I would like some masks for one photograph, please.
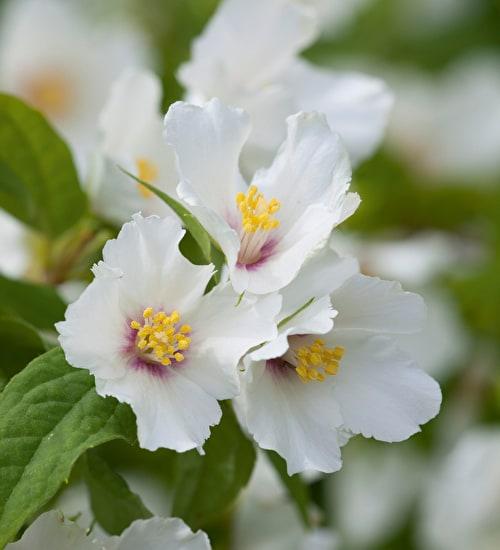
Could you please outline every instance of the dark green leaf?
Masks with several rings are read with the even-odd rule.
[[[96,394],[93,377],[85,370],[72,368],[66,362],[62,350],[56,348],[39,357],[12,379],[0,395],[0,548],[12,539],[25,522],[43,506],[69,477],[73,464],[86,450],[119,437],[134,443],[136,438],[135,418],[130,408],[111,398],[104,399]]]
[[[95,451],[88,450],[86,454],[86,462],[85,477],[90,493],[91,506],[96,520],[107,532],[113,535],[118,535],[135,520],[148,518],[153,515],[145,506],[138,495],[132,492],[123,478],[113,470],[103,458]]]
[[[197,219],[180,203],[159,189],[135,176],[127,171],[121,168],[124,173],[145,187],[156,195],[172,209],[177,215],[186,229],[192,235],[204,257],[205,263],[211,263],[211,255],[212,243],[209,235]]]
[[[41,285],[10,279],[4,276],[0,275],[0,312],[3,314],[8,314],[12,316],[21,318],[39,329],[53,329],[53,325],[64,318],[66,306],[54,289],[48,286]]]
[[[45,345],[41,337],[36,330],[31,325],[20,319],[4,316],[0,316],[0,367],[4,375],[10,378],[22,369],[34,358],[46,351]]]
[[[179,455],[177,465],[177,476],[172,515],[183,518],[194,530],[204,525],[227,510],[237,497],[240,491],[249,481],[255,461],[255,450],[252,443],[245,437],[229,404],[223,403],[223,417],[220,424],[212,429],[212,434],[204,447],[206,455],[202,456],[195,450]]]
[[[86,208],[86,198],[79,185],[77,174],[70,151],[64,142],[39,112],[29,107],[17,98],[4,94],[0,94],[0,205],[16,217],[28,225],[50,236],[57,236],[73,225],[83,214]]]
[[[268,450],[266,454],[285,486],[291,499],[294,503],[303,522],[306,527],[310,527],[311,525],[309,514],[309,504],[310,500],[308,488],[298,473],[290,477],[287,472],[287,468],[285,460],[279,456],[276,452]]]

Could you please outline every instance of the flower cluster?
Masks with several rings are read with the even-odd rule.
[[[171,106],[165,118],[164,134],[169,153],[175,154],[176,197],[201,224],[226,261],[220,266],[191,264],[178,249],[185,232],[173,213],[146,217],[137,213],[103,249],[103,259],[94,269],[95,279],[76,302],[68,307],[65,321],[58,324],[61,344],[71,365],[89,370],[95,377],[97,392],[130,404],[136,415],[140,445],[148,449],[169,448],[180,452],[202,447],[222,415],[217,400],[232,399],[240,422],[263,449],[274,449],[287,460],[289,474],[309,469],[331,472],[341,468],[340,447],[355,433],[385,441],[406,440],[439,411],[440,387],[398,348],[395,335],[418,331],[425,315],[423,302],[417,295],[403,291],[400,285],[360,274],[356,260],[341,257],[332,250],[331,231],[356,211],[360,198],[349,190],[351,172],[347,151],[322,114],[302,112],[287,118],[287,135],[271,166],[258,170],[248,183],[239,171],[240,156],[251,130],[249,115],[214,98],[202,106],[179,102]]]
[[[175,76],[185,88],[180,96],[169,96],[167,74],[153,74],[145,41],[127,24],[102,28],[84,20],[76,7],[59,0],[26,0],[6,4],[0,52],[0,88],[19,97],[0,94],[5,180],[0,206],[26,226],[0,213],[0,223],[16,251],[0,269],[11,277],[27,272],[38,285],[5,279],[0,310],[9,335],[22,334],[23,365],[35,358],[0,395],[1,410],[28,422],[12,429],[8,418],[0,428],[0,443],[16,441],[2,467],[10,471],[0,502],[0,546],[15,549],[39,547],[209,549],[208,536],[187,527],[219,527],[217,514],[225,513],[250,478],[257,458],[284,476],[313,470],[315,476],[342,468],[341,448],[355,435],[390,443],[406,440],[439,412],[442,391],[436,383],[400,345],[421,329],[426,313],[423,299],[397,283],[372,276],[364,262],[340,253],[342,238],[337,229],[356,213],[362,199],[351,184],[352,169],[372,154],[381,141],[393,97],[383,80],[358,73],[323,70],[299,56],[321,34],[322,0],[223,0]],[[174,464],[174,518],[166,519],[128,489],[134,474],[118,465],[119,443],[130,442],[131,464],[145,464],[155,450],[154,460],[196,450]],[[88,532],[56,511],[43,514],[12,544],[17,531],[49,501],[58,506],[65,498],[57,492],[77,461],[93,520]],[[185,490],[183,476],[223,483],[214,514],[191,510],[202,489]],[[331,546],[336,537],[312,521],[312,531],[292,529],[287,535],[302,547]],[[72,293],[67,308],[56,293]],[[60,346],[45,353],[47,343],[58,338]],[[52,465],[54,473],[44,486],[41,478]],[[122,535],[102,538],[99,529]],[[307,524],[313,512],[301,509]],[[113,504],[126,508],[115,515]],[[102,453],[91,448],[106,443]]]

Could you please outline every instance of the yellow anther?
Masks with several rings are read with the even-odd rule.
[[[152,183],[158,176],[158,170],[157,166],[146,158],[137,158],[136,160],[137,176],[139,179],[148,183]],[[149,198],[154,195],[151,191],[141,184],[139,182],[137,186],[141,195],[145,198]]]
[[[192,331],[190,325],[184,324],[178,327],[181,316],[178,311],[174,311],[169,315],[163,311],[155,312],[152,306],[144,309],[142,316],[145,321],[142,323],[134,319],[130,323],[130,328],[137,332],[136,337],[136,346],[143,357],[166,366],[170,365],[174,362],[182,362],[186,357],[180,352],[189,349],[191,338],[186,335]]]
[[[298,347],[293,352],[297,361],[296,372],[302,382],[317,381],[321,382],[325,380],[325,374],[330,375],[337,375],[339,367],[339,361],[342,357],[345,350],[339,346],[332,348],[325,347],[324,341],[320,339],[316,339],[311,345]]]
[[[23,95],[37,108],[46,114],[58,117],[64,116],[70,111],[75,98],[75,91],[71,85],[71,82],[63,72],[44,70],[34,75],[23,83]]]
[[[279,226],[279,220],[273,219],[272,215],[276,213],[280,208],[280,203],[276,198],[272,198],[270,201],[266,201],[263,195],[259,192],[257,186],[251,185],[246,194],[240,192],[236,196],[236,203],[241,214],[242,218],[242,224],[243,230],[247,233],[253,233],[259,230],[263,230],[267,231],[275,228]]]
[[[178,323],[180,319],[180,315],[178,311],[175,310],[171,313],[170,318],[171,323]]]

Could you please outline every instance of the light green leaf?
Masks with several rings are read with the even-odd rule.
[[[141,184],[156,195],[172,209],[177,215],[186,229],[192,236],[196,242],[201,252],[206,264],[211,262],[212,243],[209,235],[198,220],[179,202],[161,190],[130,173],[122,168],[120,168],[124,173],[133,179],[138,183]]]
[[[276,452],[268,450],[265,451],[268,458],[278,474],[287,490],[290,498],[295,505],[301,519],[306,527],[311,527],[311,521],[309,515],[309,506],[310,500],[308,488],[298,473],[290,477],[287,472],[287,468],[285,460],[279,456]]]
[[[55,323],[63,319],[66,307],[65,304],[52,287],[15,280],[0,275],[0,313],[15,317],[21,318],[39,329],[53,329]]]
[[[248,482],[252,472],[256,458],[254,446],[244,435],[231,408],[227,403],[223,403],[223,417],[220,424],[212,429],[212,434],[204,447],[206,455],[202,456],[195,450],[179,455],[177,465],[177,477],[172,514],[185,520],[193,529],[197,529],[221,514],[233,503],[240,491]]]
[[[94,450],[88,450],[85,456],[86,461],[85,477],[90,493],[91,506],[96,520],[107,532],[113,535],[120,535],[134,520],[148,518],[153,515],[145,506],[138,495],[132,492],[123,478],[111,468],[105,460]]]
[[[135,443],[136,435],[135,418],[130,408],[112,398],[102,398],[96,394],[92,376],[85,370],[72,368],[66,363],[62,350],[55,348],[36,359],[12,379],[0,395],[0,549],[12,539],[27,520],[52,498],[59,488],[69,477],[73,464],[86,450],[119,437]]]
[[[46,348],[43,340],[35,328],[21,319],[0,315],[0,366],[3,373],[6,377],[10,378],[18,372],[33,359],[44,352]]]
[[[86,209],[86,197],[80,187],[77,174],[70,151],[64,142],[39,112],[26,105],[18,98],[0,93],[0,206],[28,225],[52,237],[58,236],[81,218]]]

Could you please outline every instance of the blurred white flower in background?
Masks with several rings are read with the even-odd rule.
[[[19,541],[7,545],[7,550],[45,550],[49,548],[56,550],[129,550],[163,550],[167,548],[171,550],[210,550],[210,543],[206,534],[201,531],[193,533],[183,521],[177,518],[170,518],[166,519],[157,517],[144,520],[136,520],[127,527],[120,536],[108,536],[89,534],[77,524],[67,520],[58,511],[50,511],[39,516],[28,528]]]
[[[163,138],[163,117],[160,112],[162,91],[160,79],[150,71],[129,69],[125,71],[113,84],[110,95],[99,117],[101,139],[89,183],[94,209],[105,218],[120,225],[129,220],[131,215],[139,211],[145,215],[156,214],[161,215],[170,211],[166,204],[149,190],[121,171],[120,167],[169,194],[174,197],[177,178],[174,154]]]
[[[500,429],[493,427],[484,427],[472,430],[464,435],[440,467],[434,470],[432,477],[429,481],[422,509],[421,526],[422,547],[431,550],[498,550],[500,535],[500,523],[497,518],[500,507]]]
[[[246,174],[252,174],[255,168],[269,164],[285,134],[284,118],[296,112],[316,110],[325,113],[332,130],[340,134],[349,152],[353,165],[369,156],[381,140],[389,110],[392,104],[392,96],[383,81],[355,72],[346,73],[323,70],[299,58],[298,54],[318,37],[318,15],[314,8],[294,0],[260,0],[256,2],[245,0],[225,0],[199,38],[195,40],[192,49],[192,59],[180,67],[179,79],[186,88],[186,100],[201,104],[216,96],[228,104],[243,108],[250,114],[252,130],[243,154],[243,169]]]
[[[401,155],[412,169],[422,176],[423,183],[428,180],[470,184],[494,178],[500,171],[500,56],[487,52],[476,52],[456,61],[441,76],[431,77],[411,71],[394,72],[386,75],[395,90],[396,101],[388,130],[388,147],[397,154]]]
[[[97,119],[107,97],[111,84],[126,66],[143,66],[148,64],[147,49],[141,34],[121,19],[116,26],[109,22],[102,26],[87,19],[75,4],[61,0],[12,0],[7,2],[2,12],[2,24],[0,44],[0,89],[19,96],[43,112],[69,142],[72,147],[80,168],[85,166],[89,151],[94,147],[97,136]]]
[[[29,261],[26,245],[27,232],[23,225],[4,211],[0,209],[0,273],[10,277],[22,277],[27,269]]]
[[[470,20],[481,13],[487,6],[487,0],[420,0],[416,2],[413,0],[399,0],[393,4],[394,10],[395,21],[401,33],[412,36],[424,36],[435,33],[443,33],[461,24],[465,21]]]
[[[337,37],[351,25],[358,14],[375,2],[375,0],[299,0],[305,5],[313,7],[316,11],[318,20],[318,24],[323,35],[329,38],[333,36]]]
[[[282,482],[264,454],[260,451],[257,456],[257,461],[250,482],[241,494],[235,513],[233,548],[240,550],[337,550],[340,546],[338,537],[332,530],[324,528],[315,528],[308,530],[302,525],[296,507],[287,496]]]
[[[344,542],[351,548],[362,549],[370,549],[390,538],[404,525],[415,502],[417,493],[425,478],[425,459],[420,453],[417,445],[410,441],[396,445],[391,445],[358,439],[354,439],[343,451],[344,457],[344,465],[341,471],[327,480],[327,495],[332,522]]]

